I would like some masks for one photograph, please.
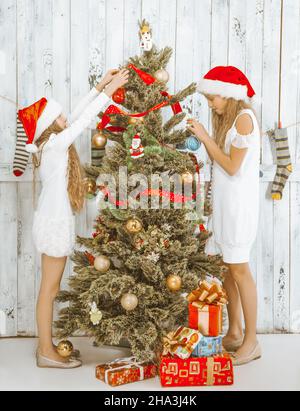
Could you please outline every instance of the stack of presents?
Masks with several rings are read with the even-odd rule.
[[[96,369],[96,377],[112,386],[116,386],[154,377],[159,373],[161,384],[164,387],[227,385],[233,385],[233,368],[230,355],[222,349],[222,311],[223,305],[227,303],[226,292],[216,280],[210,282],[202,281],[197,289],[191,292],[187,297],[189,304],[189,327],[180,327],[163,338],[163,352],[160,358],[160,363],[158,367],[152,362],[137,362],[134,357],[119,359],[110,363],[98,365]]]

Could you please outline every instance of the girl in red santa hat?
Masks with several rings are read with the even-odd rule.
[[[213,212],[208,224],[208,229],[213,233],[206,245],[206,253],[211,255],[222,254],[224,263],[228,268],[225,279],[224,285],[229,297],[228,311],[229,321],[229,329],[223,340],[224,348],[232,353],[233,365],[239,365],[247,363],[261,356],[261,350],[256,335],[257,309],[257,295],[255,283],[250,270],[249,263],[250,252],[256,236],[259,212],[259,174],[260,152],[260,129],[255,115],[251,106],[255,93],[246,76],[237,68],[230,66],[218,66],[209,71],[200,82],[197,90],[205,96],[212,111],[212,135],[210,136],[204,126],[194,119],[188,120],[189,129],[204,145],[213,163],[212,188],[212,198]],[[245,322],[245,336],[243,332],[241,318],[242,310]]]
[[[20,110],[18,114],[28,138],[26,150],[33,153],[33,161],[35,168],[39,167],[42,186],[37,208],[34,214],[33,229],[33,238],[37,249],[41,254],[42,277],[37,306],[37,320],[39,339],[39,345],[37,351],[37,363],[38,367],[63,368],[72,368],[80,366],[81,362],[78,358],[79,351],[74,352],[70,359],[64,359],[58,353],[52,339],[53,303],[59,289],[67,258],[72,253],[75,241],[74,214],[82,209],[84,204],[84,198],[83,175],[78,155],[73,144],[75,140],[91,123],[117,89],[127,83],[129,74],[127,70],[110,70],[101,81],[78,105],[70,117],[70,125],[67,124],[67,119],[62,113],[62,107],[56,101],[43,98],[29,107]]]

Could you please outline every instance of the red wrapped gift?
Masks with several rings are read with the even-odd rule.
[[[117,386],[138,381],[155,377],[157,372],[157,368],[155,364],[151,362],[137,362],[133,356],[128,358],[123,358],[115,360],[109,363],[101,364],[96,367],[96,378],[107,383],[112,386]]]
[[[205,304],[196,301],[189,305],[189,328],[191,328],[200,331],[201,334],[205,336],[215,337],[222,333],[222,306],[219,305]]]
[[[231,359],[228,354],[223,354],[210,357],[191,358],[184,360],[178,358],[166,357],[162,357],[160,367],[160,375],[161,385],[165,387],[194,386],[229,385],[233,385],[233,368]]]

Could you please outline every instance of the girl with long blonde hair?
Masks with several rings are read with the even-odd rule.
[[[205,96],[212,111],[212,136],[210,136],[202,124],[193,119],[188,120],[189,128],[204,145],[213,163],[212,184],[212,200],[213,212],[208,224],[208,229],[213,233],[206,243],[206,253],[212,255],[219,254],[223,256],[224,263],[228,268],[224,283],[229,299],[229,303],[227,307],[229,320],[229,329],[223,340],[224,348],[232,353],[233,365],[239,365],[247,363],[261,356],[261,350],[256,335],[257,309],[257,296],[256,287],[249,266],[250,251],[255,240],[257,231],[259,211],[259,173],[260,151],[260,129],[255,115],[251,105],[255,93],[246,76],[237,68],[230,66],[218,66],[209,71],[200,82],[197,90]],[[243,331],[241,317],[242,310],[245,322],[245,335]]]
[[[74,351],[70,359],[64,359],[58,353],[52,339],[53,304],[59,289],[67,258],[72,253],[75,242],[75,220],[74,213],[79,212],[84,206],[83,174],[78,155],[73,144],[78,136],[89,126],[91,122],[109,101],[114,92],[120,87],[127,83],[129,74],[127,70],[110,70],[96,87],[92,89],[86,97],[82,99],[70,117],[70,126],[67,122],[67,118],[62,114],[62,107],[56,101],[43,98],[29,107],[20,110],[18,114],[28,138],[26,150],[33,154],[34,167],[39,169],[42,187],[34,217],[33,226],[33,237],[36,248],[41,255],[42,278],[37,305],[37,320],[39,340],[37,351],[37,366],[52,368],[74,368],[81,365],[81,361],[77,358],[79,354],[78,350]]]

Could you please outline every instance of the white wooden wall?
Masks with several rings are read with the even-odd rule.
[[[278,118],[281,0],[25,0],[0,0],[0,93],[24,106],[44,95],[53,96],[62,103],[67,111],[71,110],[78,98],[89,90],[89,81],[96,72],[100,75],[108,68],[116,67],[131,55],[139,53],[139,42],[137,34],[137,20],[144,17],[151,21],[155,43],[161,47],[169,44],[175,51],[169,66],[171,92],[199,79],[210,67],[217,65],[236,65],[247,73],[262,103],[259,108],[258,115],[263,130],[273,127]],[[261,216],[257,241],[252,254],[251,266],[258,286],[259,304],[259,318],[258,327],[260,332],[300,332],[300,161],[299,127],[289,129],[290,144],[295,170],[285,190],[283,200],[274,204],[269,198],[269,188],[275,172],[274,160],[270,143],[266,136],[262,136]],[[0,336],[35,335],[35,303],[39,285],[40,267],[31,239],[32,211],[32,174],[29,169],[21,179],[11,175],[16,133],[15,106],[0,98]],[[283,41],[282,69],[283,73],[282,98],[282,114],[283,126],[300,120],[300,0],[284,0]],[[196,95],[185,103],[185,108],[191,111],[208,127],[209,113],[203,97]],[[77,219],[77,233],[91,235],[94,210],[91,204]],[[89,140],[86,132],[77,143],[83,163],[89,160]],[[65,280],[72,267],[67,266]]]

